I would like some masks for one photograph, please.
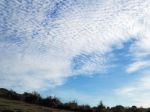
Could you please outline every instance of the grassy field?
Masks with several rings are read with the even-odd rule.
[[[40,106],[35,105],[22,102],[18,101],[11,100],[7,100],[2,98],[0,98],[0,112],[72,112],[70,111],[60,110],[56,109],[48,108]]]

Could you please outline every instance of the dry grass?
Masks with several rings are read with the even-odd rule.
[[[35,105],[22,102],[13,100],[8,100],[1,98],[0,99],[0,112],[70,112],[68,111],[63,110],[48,108],[44,107]]]

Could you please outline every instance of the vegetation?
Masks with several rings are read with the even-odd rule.
[[[15,100],[11,100],[0,98],[0,112],[71,112],[69,111],[64,110],[60,109],[62,110],[58,109],[55,109],[47,107],[40,106],[32,104],[27,103],[20,101]]]
[[[62,103],[57,97],[53,97],[49,96],[50,97],[43,98],[36,92],[28,93],[26,92],[22,94],[19,94],[11,90],[6,90],[8,89],[1,88],[0,91],[0,112],[67,112],[67,111],[68,110],[74,112],[150,112],[150,108],[137,108],[136,106],[128,107],[124,107],[120,105],[118,105],[114,107],[105,107],[107,106],[103,105],[102,100],[99,105],[95,107],[91,107],[88,105],[78,105],[78,103],[74,101],[66,103]],[[13,111],[5,111],[3,110],[8,110],[8,109]],[[20,107],[23,110],[19,110]],[[51,109],[54,108],[56,109]],[[67,110],[65,111],[62,110]]]

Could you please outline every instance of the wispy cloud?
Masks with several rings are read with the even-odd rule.
[[[140,78],[138,78],[132,82],[123,87],[120,88],[116,90],[116,92],[119,96],[118,97],[120,96],[126,99],[130,99],[130,102],[133,102],[132,106],[133,105],[141,106],[148,107],[149,107],[150,103],[150,101],[148,99],[150,96],[150,76],[148,72],[147,74],[143,74]]]
[[[150,68],[150,61],[149,60],[146,60],[142,61],[136,61],[132,63],[128,66],[126,71],[129,73],[135,72],[142,69],[146,68]]]
[[[107,63],[110,60],[106,58],[108,53],[111,53],[112,47],[117,46],[124,43],[131,39],[135,38],[138,41],[134,43],[131,49],[134,57],[139,58],[139,55],[149,56],[149,50],[150,46],[149,41],[150,17],[149,13],[150,7],[150,0],[128,0],[124,1],[118,0],[114,1],[94,0],[73,1],[65,0],[57,0],[53,1],[49,0],[39,0],[27,1],[11,0],[13,1],[2,0],[0,3],[0,10],[1,14],[0,23],[0,73],[1,76],[0,81],[0,86],[4,87],[30,89],[38,89],[49,86],[59,85],[63,84],[64,80],[68,77],[101,69],[99,72],[108,66]],[[81,59],[84,61],[82,67],[76,71],[77,70],[72,69],[73,62],[72,60],[76,57],[83,54],[89,55],[93,53],[94,51],[94,56],[92,56],[90,60],[87,61],[86,58]],[[133,66],[132,69],[128,71],[134,71],[135,69]]]

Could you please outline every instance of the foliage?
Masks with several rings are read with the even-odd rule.
[[[12,100],[16,100],[29,103],[31,104],[35,104],[41,106],[49,107],[54,108],[67,110],[71,110],[77,112],[150,112],[150,108],[139,108],[135,106],[129,107],[125,107],[121,105],[118,105],[114,107],[107,107],[104,105],[102,101],[101,101],[99,105],[95,107],[91,107],[88,105],[77,105],[79,104],[75,101],[70,102],[66,103],[61,102],[57,97],[54,97],[50,96],[45,98],[43,98],[36,92],[28,93],[26,92],[22,94],[19,94],[13,91],[14,90],[9,90],[2,88],[0,88],[0,97],[3,98]]]

